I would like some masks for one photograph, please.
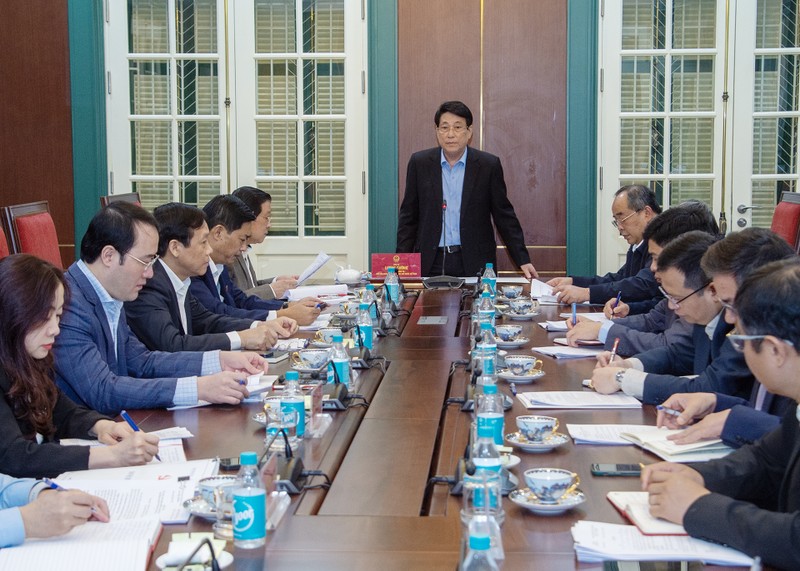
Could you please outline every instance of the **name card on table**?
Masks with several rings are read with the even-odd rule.
[[[390,253],[388,254],[372,254],[371,259],[371,273],[373,278],[382,278],[386,276],[388,267],[395,267],[399,278],[421,278],[421,253]]]

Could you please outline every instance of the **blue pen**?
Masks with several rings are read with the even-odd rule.
[[[61,491],[67,491],[67,489],[63,487],[54,481],[48,478],[43,478],[42,481],[49,487],[54,490]]]
[[[656,408],[657,410],[662,411],[667,414],[673,416],[680,416],[681,412],[661,405],[657,405]]]
[[[577,304],[576,303],[572,303],[572,323],[574,327],[577,323],[577,316],[576,312],[577,308]]]
[[[621,291],[619,291],[615,301],[612,307],[611,315],[613,319],[613,317],[616,309],[621,300]]]
[[[125,410],[120,411],[120,415],[128,424],[135,432],[139,432],[140,428],[137,425]],[[155,457],[160,463],[161,461],[160,456],[156,453]]]

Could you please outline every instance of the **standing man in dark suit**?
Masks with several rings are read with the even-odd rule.
[[[642,487],[649,492],[650,514],[683,525],[689,535],[730,546],[753,557],[759,556],[764,564],[781,569],[800,569],[800,440],[799,411],[794,405],[785,415],[780,426],[753,444],[744,446],[724,458],[700,464],[688,465],[662,462],[648,465],[642,473]],[[730,340],[735,348],[743,353],[749,367],[770,392],[798,401],[800,397],[800,303],[800,265],[795,258],[771,263],[757,270],[744,280],[736,295],[735,304],[741,335],[731,335]]]
[[[438,147],[414,153],[409,160],[404,198],[400,210],[397,237],[397,252],[421,252],[421,275],[428,276],[443,273],[456,276],[473,276],[480,272],[487,262],[496,263],[496,244],[492,219],[503,239],[511,257],[528,279],[538,276],[526,248],[523,232],[507,194],[501,162],[498,157],[467,146],[472,138],[472,112],[461,101],[447,101],[440,106],[434,117]]]

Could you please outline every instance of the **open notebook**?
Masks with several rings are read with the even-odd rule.
[[[724,457],[734,449],[724,444],[720,439],[710,439],[688,444],[678,444],[666,439],[670,435],[679,433],[681,429],[673,430],[651,426],[641,426],[620,434],[621,437],[655,454],[665,460],[678,463],[701,462]]]
[[[683,526],[650,515],[648,499],[649,494],[645,492],[613,491],[607,494],[608,500],[645,535],[688,535]]]

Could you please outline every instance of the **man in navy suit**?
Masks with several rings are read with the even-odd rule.
[[[255,295],[247,295],[232,280],[228,270],[235,257],[246,249],[255,218],[252,211],[243,201],[233,196],[222,195],[215,197],[204,206],[203,211],[206,216],[209,228],[208,241],[210,256],[207,271],[192,278],[190,291],[203,306],[213,313],[235,317],[265,320],[270,320],[280,317],[289,318],[301,325],[310,325],[320,313],[321,300],[309,297],[293,302],[263,299]]]
[[[644,301],[659,297],[658,285],[650,268],[651,256],[648,250],[648,244],[643,238],[645,228],[662,210],[656,199],[655,193],[647,187],[640,185],[627,185],[618,190],[612,203],[612,223],[629,245],[625,263],[617,272],[608,273],[602,276],[581,276],[554,278],[547,282],[562,303],[574,303],[590,302],[594,304],[604,304],[610,299],[614,299],[621,292],[623,300],[629,301]],[[651,304],[645,311],[649,310],[655,304]]]
[[[724,458],[699,464],[689,465],[661,462],[648,465],[642,473],[642,486],[649,494],[650,514],[682,525],[691,536],[726,545],[762,560],[766,566],[783,569],[800,569],[800,431],[798,406],[792,406],[783,418],[780,426],[753,444],[744,446]],[[800,399],[800,304],[800,265],[795,258],[771,263],[753,272],[739,287],[734,304],[741,335],[731,335],[730,340],[736,349],[742,351],[749,367],[769,391],[796,401]]]
[[[104,208],[93,218],[81,243],[81,259],[70,267],[66,274],[70,297],[61,319],[61,332],[54,344],[53,350],[57,384],[72,400],[105,414],[116,414],[123,408],[154,408],[195,404],[200,400],[218,403],[236,404],[249,394],[240,382],[250,374],[266,371],[266,361],[255,353],[235,353],[222,351],[169,353],[149,351],[129,330],[122,302],[134,300],[152,274],[152,268],[157,259],[158,232],[155,220],[148,212],[135,204],[117,201]]]
[[[474,276],[483,269],[485,263],[496,263],[496,245],[492,219],[506,245],[509,255],[528,279],[538,276],[528,254],[522,229],[507,195],[502,166],[498,157],[468,146],[472,136],[473,113],[461,101],[447,101],[440,106],[434,117],[438,147],[414,153],[408,163],[405,193],[399,214],[397,237],[397,252],[419,252],[421,256],[421,272],[423,276],[446,274],[456,276]]]
[[[155,208],[154,215],[159,225],[159,261],[155,264],[153,278],[145,285],[137,299],[125,304],[126,315],[133,332],[152,350],[176,351],[180,350],[247,349],[262,351],[273,346],[278,337],[286,337],[296,329],[296,323],[286,318],[266,323],[256,317],[239,318],[211,312],[193,296],[190,277],[204,274],[208,266],[210,248],[208,241],[209,231],[203,211],[193,206],[181,203],[169,203]]]
[[[691,343],[661,347],[637,354],[634,358],[608,363],[608,356],[600,356],[600,366],[593,371],[592,383],[596,391],[607,394],[622,390],[648,404],[660,404],[674,393],[712,391],[746,398],[752,389],[753,377],[740,353],[736,352],[726,338],[733,327],[723,319],[723,306],[711,287],[711,279],[700,266],[701,257],[718,239],[704,232],[694,231],[685,234],[669,243],[660,253],[657,264],[662,290],[674,312],[682,319],[694,325]],[[697,375],[694,379],[682,375]]]
[[[788,409],[794,406],[792,399],[770,393],[764,385],[755,381],[749,400],[718,393],[674,393],[663,405],[681,412],[679,417],[659,413],[659,424],[673,428],[684,427],[695,422],[680,434],[669,437],[681,445],[708,438],[720,438],[728,445],[738,447],[753,442],[776,427]],[[761,228],[750,228],[734,233],[710,247],[701,260],[702,269],[713,278],[712,286],[725,309],[725,320],[731,324],[736,324],[736,313],[733,304],[738,289],[746,277],[759,268],[771,262],[796,257],[794,251],[785,240],[770,230]]]

